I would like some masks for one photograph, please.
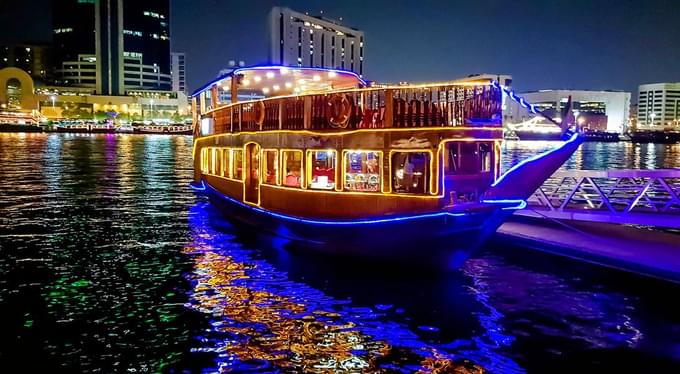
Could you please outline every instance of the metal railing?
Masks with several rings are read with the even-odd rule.
[[[487,84],[452,84],[442,85],[359,89],[268,99],[238,103],[217,108],[211,112],[215,120],[214,133],[277,130],[326,130],[401,127],[432,127],[474,125],[501,126],[501,108],[502,94],[500,88]]]
[[[563,171],[553,174],[528,200],[528,207],[519,214],[552,218],[654,226],[680,228],[680,169],[662,170]]]

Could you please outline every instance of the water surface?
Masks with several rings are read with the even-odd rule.
[[[457,271],[444,273],[302,253],[279,239],[240,233],[207,202],[185,188],[191,178],[191,137],[116,135],[0,134],[0,341],[0,365],[15,365],[28,371],[87,372],[477,372],[529,372],[582,371],[671,372],[680,370],[680,310],[671,299],[680,292],[679,287],[509,246],[505,243],[492,243]],[[605,145],[590,143],[567,164],[582,168],[611,167],[678,167],[678,146],[654,146],[637,149],[627,144]],[[505,144],[510,159],[539,151],[549,144]],[[640,157],[634,164],[620,163],[614,152]]]

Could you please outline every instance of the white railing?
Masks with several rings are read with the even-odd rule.
[[[680,169],[663,170],[561,171],[554,174],[528,199],[528,207],[518,214],[553,218],[657,226],[661,227],[680,228]]]

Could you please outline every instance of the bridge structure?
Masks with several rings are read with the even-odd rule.
[[[618,170],[602,171],[586,170],[558,171],[533,193],[527,202],[527,208],[516,212],[519,215],[531,217],[649,226],[680,229],[680,169],[663,169],[659,170]]]

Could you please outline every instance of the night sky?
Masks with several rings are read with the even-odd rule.
[[[213,78],[231,60],[245,60],[247,64],[266,64],[268,55],[266,16],[273,5],[284,5],[296,10],[316,14],[322,9],[326,17],[343,18],[343,24],[364,30],[366,34],[365,51],[365,78],[382,82],[447,80],[475,73],[487,72],[512,74],[518,91],[553,88],[572,88],[626,90],[636,93],[638,84],[643,83],[680,80],[680,1],[580,0],[540,0],[394,1],[347,0],[330,2],[291,0],[287,2],[264,0],[246,1],[194,0],[171,0],[173,50],[186,52],[189,83],[191,90]],[[50,38],[49,0],[16,1],[0,0],[0,40],[16,39],[40,40]],[[36,12],[33,26],[26,27],[32,20],[30,11]]]

